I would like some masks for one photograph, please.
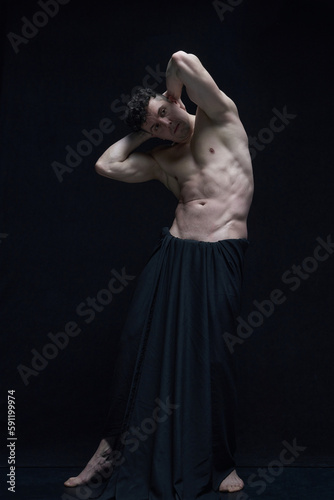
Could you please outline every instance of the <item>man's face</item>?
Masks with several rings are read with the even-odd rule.
[[[172,102],[164,98],[157,97],[155,98],[151,98],[148,104],[146,121],[142,124],[142,129],[150,133],[155,137],[168,140],[179,143],[184,142],[191,136],[192,130],[189,115],[186,110],[181,108],[180,104],[176,102]]]

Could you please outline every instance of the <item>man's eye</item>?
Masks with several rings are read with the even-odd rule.
[[[155,127],[155,131],[157,131],[159,127],[159,124],[156,124]]]
[[[161,115],[164,116],[166,110],[165,109],[164,107],[161,111]]]

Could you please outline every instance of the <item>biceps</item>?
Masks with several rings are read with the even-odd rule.
[[[157,178],[159,166],[152,156],[148,154],[135,152],[129,155],[127,159],[121,162],[115,162],[110,165],[107,172],[101,173],[113,179],[130,183],[137,183],[149,181]]]
[[[155,159],[151,155],[144,153],[132,153],[123,163],[123,168],[124,176],[123,180],[126,182],[144,182],[159,178],[158,177],[158,172],[160,168]]]

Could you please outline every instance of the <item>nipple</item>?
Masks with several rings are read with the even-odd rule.
[[[210,153],[213,153],[211,154],[215,153],[215,150],[213,148],[211,148],[209,149]]]

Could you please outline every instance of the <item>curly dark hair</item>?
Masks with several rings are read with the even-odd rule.
[[[142,125],[146,120],[147,114],[147,108],[150,98],[160,97],[163,98],[165,97],[149,88],[142,88],[135,92],[135,93],[127,104],[128,108],[126,112],[126,116],[125,120],[128,126],[129,126],[135,131],[140,130]]]

